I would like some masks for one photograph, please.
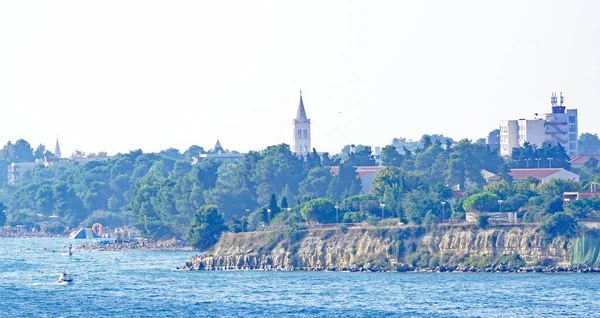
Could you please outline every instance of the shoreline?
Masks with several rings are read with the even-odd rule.
[[[353,268],[337,268],[333,267],[327,268],[281,268],[269,267],[265,268],[261,267],[245,267],[241,268],[237,267],[209,267],[201,266],[195,267],[188,262],[182,266],[175,267],[177,270],[188,271],[251,271],[274,272],[290,272],[294,271],[307,272],[366,272],[375,273],[379,272],[416,273],[600,273],[600,267],[591,267],[579,265],[555,266],[524,266],[520,267],[496,266],[481,267],[467,266],[439,266],[431,268],[429,267],[415,267],[405,264],[399,264],[394,268],[365,267]]]
[[[174,239],[166,241],[154,241],[147,239],[124,241],[120,241],[116,240],[108,240],[90,243],[86,242],[82,245],[74,247],[74,251],[133,251],[137,250],[144,251],[190,251],[193,249],[189,246],[180,241],[174,240]]]

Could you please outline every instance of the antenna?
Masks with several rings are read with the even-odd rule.
[[[562,107],[564,102],[564,98],[561,91],[560,94],[560,104]]]

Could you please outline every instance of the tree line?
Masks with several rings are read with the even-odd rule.
[[[375,165],[377,161],[369,147],[348,145],[337,156],[313,151],[305,156],[296,156],[285,143],[245,154],[240,162],[225,162],[209,157],[192,164],[192,158],[206,152],[200,146],[193,146],[183,152],[171,148],[158,153],[144,153],[140,150],[114,156],[107,160],[62,166],[37,166],[24,174],[19,185],[9,185],[3,180],[0,184],[0,201],[6,205],[9,225],[33,226],[52,217],[60,222],[52,222],[58,231],[65,227],[74,228],[99,222],[109,226],[132,224],[147,237],[156,238],[177,237],[207,244],[224,229],[235,231],[253,231],[269,225],[296,224],[308,221],[324,223],[345,222],[377,222],[384,218],[394,218],[406,223],[425,224],[437,221],[463,218],[466,212],[487,212],[499,210],[498,199],[503,201],[502,211],[517,211],[520,218],[533,222],[544,222],[557,213],[564,213],[577,218],[593,217],[598,209],[595,199],[564,203],[561,196],[564,191],[578,191],[599,178],[600,168],[592,162],[578,170],[570,167],[565,150],[559,146],[545,145],[539,148],[528,144],[514,150],[512,158],[501,158],[498,153],[483,143],[424,135],[417,147],[399,149],[392,144],[383,148],[379,160],[386,167],[378,173],[369,192],[364,194],[356,166]],[[523,159],[552,158],[552,167],[562,167],[574,170],[582,175],[582,183],[559,181],[541,184],[535,180],[513,181],[509,173],[511,168],[522,167]],[[18,141],[4,148],[16,158],[33,149]],[[480,172],[484,169],[499,175],[500,181],[488,185]],[[464,195],[460,198],[454,196],[457,190]],[[333,174],[332,166],[339,167]]]

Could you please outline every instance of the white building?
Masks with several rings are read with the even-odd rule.
[[[312,151],[311,142],[310,119],[308,119],[306,113],[303,103],[302,95],[302,91],[300,91],[300,99],[297,112],[297,116],[293,121],[293,137],[292,152],[300,155],[304,155]]]
[[[541,147],[545,142],[562,145],[569,156],[578,155],[578,120],[577,109],[567,109],[564,105],[564,97],[560,94],[560,106],[555,92],[551,98],[552,112],[541,116],[535,115],[534,119],[505,120],[500,122],[500,154],[503,156],[511,156],[513,148],[523,146],[525,142]]]

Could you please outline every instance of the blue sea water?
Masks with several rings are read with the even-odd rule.
[[[62,247],[71,243],[78,247],[80,241],[47,238],[43,239],[0,239],[0,312],[3,317],[262,317],[524,317],[574,316],[591,317],[600,314],[600,274],[434,273],[374,273],[219,271],[214,272],[176,271],[175,267],[184,263],[195,252],[177,251],[77,252],[71,257],[61,255]],[[54,283],[62,269],[73,273],[74,283],[66,286]]]

